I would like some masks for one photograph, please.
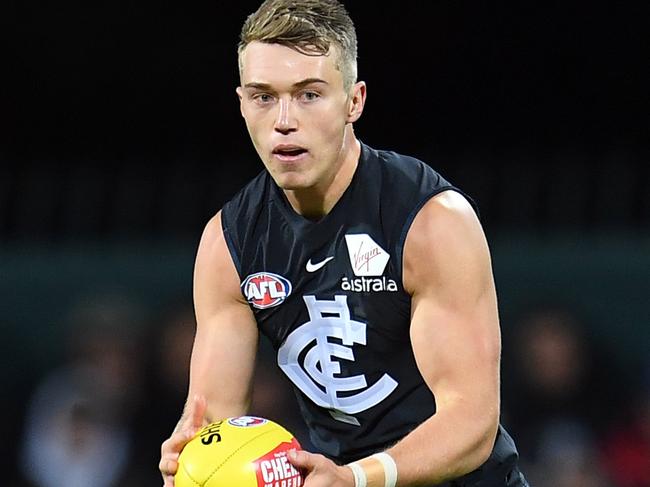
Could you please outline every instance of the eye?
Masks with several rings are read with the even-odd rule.
[[[273,96],[267,93],[258,93],[252,96],[253,100],[258,104],[263,105],[271,103],[273,100]]]
[[[300,99],[301,101],[310,102],[314,101],[320,98],[320,94],[316,92],[312,91],[305,91],[300,94]]]

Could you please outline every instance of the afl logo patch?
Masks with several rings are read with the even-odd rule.
[[[279,305],[291,294],[292,286],[289,280],[279,275],[266,272],[260,272],[248,276],[241,284],[241,289],[247,300],[252,306],[259,309],[263,309]]]
[[[244,428],[260,426],[266,424],[268,421],[262,418],[250,416],[243,416],[239,417],[228,419],[228,423],[233,426],[238,427]]]

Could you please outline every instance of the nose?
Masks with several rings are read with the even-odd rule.
[[[278,105],[278,113],[275,122],[274,129],[279,132],[285,134],[295,131],[297,128],[297,121],[291,108],[291,101],[287,99],[280,99]]]

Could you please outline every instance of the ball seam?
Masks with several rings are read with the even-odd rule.
[[[221,464],[216,467],[205,480],[202,485],[200,484],[196,484],[201,487],[205,486],[209,481],[226,462],[239,451],[250,443],[259,438],[267,434],[274,432],[276,430],[268,430],[250,439],[246,442],[241,445],[223,460]]]

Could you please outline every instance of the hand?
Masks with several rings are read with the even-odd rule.
[[[305,477],[305,482],[302,487],[354,487],[355,483],[352,471],[349,467],[343,466],[338,466],[333,462],[322,455],[310,453],[305,451],[289,451],[288,458],[291,464],[302,472]]]
[[[180,453],[184,447],[194,436],[199,429],[206,425],[205,414],[207,407],[207,402],[205,397],[196,395],[188,403],[184,413],[177,427],[170,437],[162,443],[161,450],[161,458],[159,467],[164,483],[163,487],[174,487],[174,477],[178,468],[178,460]]]

